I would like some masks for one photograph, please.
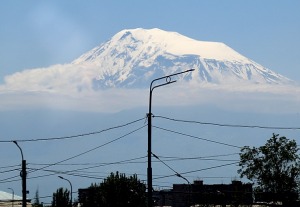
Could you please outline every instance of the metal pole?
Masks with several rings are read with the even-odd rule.
[[[22,189],[23,187],[22,195],[23,199],[22,197],[22,207],[26,207],[27,206],[26,202],[27,203],[26,199],[27,195],[26,178],[26,160],[22,160],[22,176],[21,174],[22,180]]]
[[[147,175],[148,193],[148,207],[152,207],[152,174],[151,157],[151,151],[152,145],[151,147],[152,127],[152,115],[151,111],[152,95],[152,91],[150,87],[150,94],[149,105],[148,122],[148,164]]]
[[[12,190],[12,207],[14,206],[14,190],[11,188],[7,188],[11,190]]]
[[[151,159],[152,147],[151,145],[152,141],[152,111],[151,113],[152,105],[152,93],[154,89],[159,87],[163,86],[176,82],[176,80],[172,81],[171,78],[172,77],[181,74],[189,72],[194,71],[194,69],[190,69],[182,72],[176,73],[166,76],[158,78],[153,80],[150,85],[149,104],[148,121],[148,162],[147,175],[148,195],[148,207],[152,207],[153,202],[152,201],[152,163]],[[161,79],[165,79],[165,82],[161,84],[154,86],[153,87],[153,83],[159,80],[163,80]]]
[[[71,181],[61,176],[58,176],[59,178],[65,180],[69,182],[71,191],[70,193],[71,203],[71,207],[72,205],[72,183],[70,182]]]
[[[26,200],[27,195],[26,182],[26,160],[24,160],[24,158],[23,153],[21,148],[18,144],[17,141],[13,141],[14,145],[15,143],[16,145],[20,150],[22,158],[22,170],[20,174],[20,175],[22,179],[22,207],[26,207],[26,203],[27,199]]]
[[[176,176],[177,176],[185,180],[186,182],[187,180],[188,186],[188,206],[190,206],[191,199],[190,194],[191,196],[191,184],[188,179],[182,176],[181,174],[177,173],[176,172]]]

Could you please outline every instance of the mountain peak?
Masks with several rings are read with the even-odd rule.
[[[112,39],[118,39],[121,34],[124,39],[127,35],[137,40],[142,41],[146,45],[153,44],[159,46],[163,49],[165,49],[165,52],[176,55],[184,55],[189,54],[194,55],[198,55],[203,58],[210,59],[215,59],[224,61],[228,60],[229,61],[249,62],[249,60],[236,52],[226,45],[220,42],[216,42],[198,41],[182,35],[176,32],[171,32],[165,31],[157,28],[146,30],[148,29],[137,28],[139,29],[133,29],[123,30],[115,35]]]
[[[289,79],[266,68],[241,55],[223,43],[219,42],[211,42],[195,40],[175,32],[165,31],[157,28],[149,29],[138,28],[136,29],[126,29],[119,32],[108,41],[95,48],[73,61],[73,64],[87,64],[91,65],[95,68],[96,76],[93,81],[95,88],[112,87],[140,87],[154,78],[195,67],[197,75],[193,75],[192,79],[202,82],[209,82],[217,84],[235,82],[245,82],[275,84],[288,83]]]
[[[241,55],[223,43],[219,42],[214,42],[200,41],[189,38],[180,34],[176,32],[170,32],[162,30],[157,28],[149,29],[138,28],[136,29],[126,29],[119,32],[110,39],[112,40],[108,41],[111,45],[120,45],[120,43],[126,44],[125,45],[138,42],[142,44],[141,49],[146,49],[151,50],[151,48],[159,48],[160,52],[169,53],[175,55],[197,55],[202,58],[209,59],[213,59],[223,61],[236,61],[246,63],[250,63],[249,59]],[[82,61],[88,60],[90,58],[83,59],[81,58],[74,61],[74,63],[78,63]],[[81,57],[87,57],[86,55]]]

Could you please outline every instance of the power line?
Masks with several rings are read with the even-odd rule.
[[[14,176],[0,180],[0,183],[6,183],[11,182],[18,181],[22,180],[20,178],[18,179],[10,180],[14,178],[20,177],[20,175],[17,176]]]
[[[233,145],[217,141],[211,140],[204,138],[199,137],[187,134],[179,132],[176,132],[176,131],[163,128],[161,127],[153,126],[151,127],[166,131],[181,135],[189,137],[196,139],[202,140],[205,141],[214,143],[223,145],[232,147],[236,148],[240,148],[238,149],[243,148],[235,145]]]
[[[232,162],[234,163],[225,164],[211,167],[199,169],[200,170],[196,170],[180,173],[183,174],[189,174],[191,173],[198,172],[206,170],[215,169],[213,168],[218,168],[231,165],[237,164],[239,162]],[[152,180],[156,179],[160,179],[174,176],[174,174],[170,175],[169,175],[152,178],[154,179]]]
[[[176,176],[181,178],[187,181],[189,185],[191,183],[184,177],[179,173],[172,168],[163,161],[156,155],[152,152],[151,153],[154,157],[160,161],[171,170],[175,173]]]
[[[18,164],[17,165],[3,166],[0,167],[0,169],[5,168],[13,168],[19,166],[17,167],[21,166]]]
[[[239,153],[227,153],[229,154],[225,154],[211,155],[204,156],[190,157],[182,157],[168,156],[164,156],[160,155],[160,158],[173,159],[179,159],[177,160],[186,159],[203,159],[210,158],[221,157],[225,157],[235,155],[239,155]]]
[[[58,164],[55,165],[59,166],[90,166],[92,167],[82,168],[83,169],[87,169],[100,167],[108,165],[121,164],[142,164],[147,162],[147,160],[143,161],[134,161],[146,158],[148,156],[143,156],[139,157],[126,160],[114,162],[102,163],[72,163]],[[235,155],[239,155],[239,153],[231,153],[227,154],[211,155],[205,156],[189,157],[185,157],[165,156],[160,155],[159,158],[162,160],[166,162],[172,161],[191,160],[208,160],[227,161],[237,161],[235,160],[213,159],[209,159],[212,158],[221,157],[225,157]],[[46,163],[26,163],[29,165],[33,165],[41,166],[50,165],[52,164]],[[155,162],[160,162],[158,161],[152,161]],[[160,158],[164,158],[165,159],[162,159]]]
[[[211,167],[197,170],[190,171],[181,173],[182,174],[188,174],[201,171],[212,169],[218,168],[226,166],[238,164],[240,162],[232,162],[234,163],[225,164]]]
[[[195,121],[186,120],[171,118],[163,116],[158,115],[158,116],[153,115],[153,118],[159,118],[168,120],[178,122],[189,123],[205,125],[210,125],[214,126],[227,127],[246,128],[252,128],[269,129],[287,130],[300,130],[300,127],[286,127],[270,126],[266,126],[252,125],[248,125],[230,124],[224,124],[211,122],[207,122]]]
[[[231,160],[225,159],[227,160],[221,159],[214,159],[217,157],[225,157],[235,155],[239,155],[239,153],[228,153],[230,154],[213,155],[205,156],[189,157],[182,157],[166,156],[160,156],[160,158],[164,158],[167,160],[163,160],[167,162],[168,161],[173,161],[190,160],[207,160],[224,161],[238,161],[236,160]]]
[[[38,178],[42,177],[46,177],[59,174],[69,175],[71,176],[87,178],[96,179],[103,179],[106,177],[100,176],[95,176],[89,175],[82,173],[74,173],[74,172],[70,170],[71,171],[63,171],[51,170],[47,170],[45,169],[42,171],[49,172],[51,173],[49,174],[37,176],[27,178],[30,179]]]
[[[178,174],[178,172],[177,172],[163,161],[156,155],[152,152],[150,153],[157,159],[171,170],[176,174]]]
[[[202,158],[196,157],[194,158],[182,158],[178,159],[180,158],[174,159],[176,158],[170,158],[172,159],[169,158],[163,161],[166,161],[164,162],[177,161],[192,160],[198,160],[213,161],[221,161],[225,162],[232,161],[239,161],[235,159],[220,159],[206,158]]]
[[[93,135],[98,134],[115,129],[124,127],[140,121],[145,119],[145,117],[139,119],[120,125],[116,126],[101,130],[97,131],[80,134],[67,136],[55,137],[46,138],[28,139],[23,139],[5,140],[1,140],[0,143],[6,143],[14,141],[21,142],[25,142],[42,141],[47,141],[60,140],[69,139],[78,138],[80,137]]]
[[[18,168],[16,169],[7,170],[3,171],[0,171],[0,174],[5,173],[16,171],[17,171],[21,170]]]
[[[28,174],[34,172],[45,169],[49,167],[54,166],[56,165],[64,162],[75,158],[83,155],[100,148],[117,141],[129,135],[134,133],[135,132],[140,130],[146,126],[147,125],[143,125],[143,126],[138,128],[123,135],[117,138],[105,143],[91,149],[81,153],[68,158],[55,163],[50,164],[38,169],[33,170],[28,172]],[[0,180],[0,183],[4,183],[16,181],[18,181],[21,179],[10,180],[17,177],[20,177],[18,176],[13,176],[8,178]],[[43,176],[38,176],[34,178],[41,177],[45,177]]]
[[[58,172],[62,174],[65,174],[69,172],[76,172],[89,169],[101,167],[109,165],[118,164],[128,163],[130,161],[141,159],[146,157],[147,156],[143,156],[141,157],[133,158],[121,161],[114,162],[108,163],[102,163],[95,166],[91,166],[82,168],[74,169],[67,171],[61,172],[63,171],[57,171],[57,170],[54,172]],[[34,169],[34,170],[38,170],[39,169]],[[31,169],[33,169],[32,167]],[[42,168],[38,168],[40,169]],[[44,171],[46,171],[45,169]]]
[[[140,157],[128,159],[126,160],[113,162],[103,163],[77,163],[61,164],[57,164],[55,165],[66,166],[82,166],[80,165],[84,166],[88,165],[92,167],[81,168],[84,169],[88,169],[98,167],[109,165],[118,164],[127,164],[136,163],[138,162],[133,162],[131,161],[142,159],[148,157],[146,156],[140,156]],[[32,165],[52,165],[50,164],[30,163],[27,164]]]
[[[146,126],[147,125],[143,125],[143,126],[136,129],[128,133],[117,138],[105,143],[91,149],[81,153],[68,158],[52,164],[50,164],[46,166],[36,170],[30,172],[30,173],[33,172],[47,168],[51,166],[53,166],[75,158],[83,155],[100,148],[112,143],[121,139],[135,132],[140,130]]]

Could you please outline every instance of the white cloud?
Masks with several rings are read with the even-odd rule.
[[[46,108],[68,110],[90,111],[113,112],[138,107],[144,107],[148,106],[149,98],[149,89],[107,89],[94,91],[92,87],[92,79],[97,76],[97,69],[91,65],[78,65],[66,64],[64,65],[55,65],[48,68],[39,68],[16,73],[5,77],[5,84],[0,86],[0,110],[36,108]],[[288,85],[275,85],[231,84],[221,85],[197,83],[196,82],[186,83],[177,82],[171,85],[157,88],[153,92],[153,103],[157,106],[179,106],[204,105],[211,104],[223,108],[231,110],[239,110],[282,113],[292,113],[299,112],[300,97],[300,87]]]

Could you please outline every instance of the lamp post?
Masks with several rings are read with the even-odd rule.
[[[176,80],[172,80],[171,77],[185,73],[189,72],[194,71],[194,69],[190,69],[182,72],[176,73],[166,76],[162,77],[152,80],[152,81],[150,85],[149,106],[148,119],[148,162],[147,175],[148,195],[148,207],[152,207],[152,171],[151,156],[152,148],[151,144],[152,136],[152,111],[151,113],[152,105],[152,93],[154,89],[159,87],[163,86],[176,82]],[[165,79],[165,82],[160,84],[156,85],[153,86],[154,82],[161,80],[162,80]]]
[[[13,141],[13,142],[20,150],[22,158],[22,172],[21,170],[20,175],[22,179],[22,207],[26,207],[26,201],[27,199],[26,200],[27,195],[26,182],[26,175],[27,177],[26,170],[26,160],[24,160],[24,158],[23,153],[21,148],[18,144],[17,141]]]
[[[186,182],[187,180],[188,186],[188,206],[190,206],[191,198],[191,184],[188,179],[182,176],[181,174],[177,173],[176,172],[176,176],[181,178],[185,180]]]
[[[71,198],[71,207],[72,205],[72,185],[70,181],[70,180],[67,179],[61,176],[58,176],[59,178],[67,181],[68,182],[69,182],[71,190],[70,196]]]
[[[12,192],[12,207],[14,206],[14,190],[11,188],[7,188],[10,189]]]

